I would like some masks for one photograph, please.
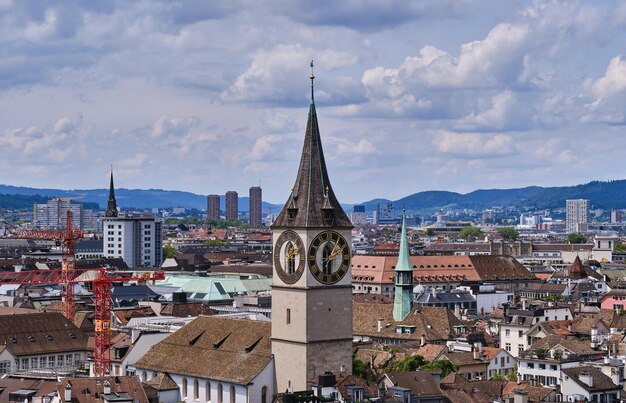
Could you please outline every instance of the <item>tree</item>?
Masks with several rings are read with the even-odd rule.
[[[626,252],[626,244],[620,243],[615,243],[614,245],[614,249],[612,249],[616,252]]]
[[[397,361],[393,364],[393,370],[397,372],[411,372],[417,370],[429,362],[420,355],[413,355],[401,360]]]
[[[498,231],[502,237],[506,240],[516,240],[519,236],[519,232],[512,227],[503,227],[498,229]]]
[[[353,367],[352,371],[354,375],[373,381],[376,381],[376,375],[372,369],[364,362],[360,360],[353,356],[352,363]]]
[[[498,381],[503,381],[507,380],[503,374],[498,372],[492,376],[491,380]]]
[[[227,245],[228,243],[227,241],[223,241],[218,239],[214,239],[212,240],[207,240],[205,243],[206,246],[211,247],[217,247]]]
[[[424,232],[425,235],[430,237],[431,236],[435,235],[435,230],[431,227],[427,227]]]
[[[576,233],[573,233],[568,235],[567,242],[571,244],[582,244],[587,242],[587,238],[584,235]]]
[[[507,379],[510,381],[515,381],[517,380],[518,372],[517,374],[518,369],[517,364],[507,375]]]
[[[441,360],[436,360],[429,363],[423,366],[422,369],[427,370],[433,370],[440,371],[442,378],[446,376],[451,373],[459,371],[459,366],[454,364],[447,359],[439,359]]]
[[[471,226],[466,226],[461,229],[459,233],[458,237],[462,239],[475,238],[481,237],[483,234],[482,230],[480,228]]]
[[[169,244],[165,244],[164,246],[163,244],[163,257],[167,259],[167,258],[171,258],[175,257],[176,253],[176,249],[170,245]]]

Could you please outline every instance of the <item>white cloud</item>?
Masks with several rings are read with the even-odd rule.
[[[501,134],[493,135],[489,135],[478,133],[460,133],[441,130],[434,134],[433,143],[438,151],[445,154],[449,154],[461,159],[489,158],[493,158],[507,156],[517,153],[517,150],[514,139],[509,135]]]

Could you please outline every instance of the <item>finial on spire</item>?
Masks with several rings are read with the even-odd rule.
[[[314,101],[314,78],[315,80],[314,71],[314,62],[312,59],[310,64],[311,68],[311,73],[310,77],[311,83],[311,103],[315,102]]]

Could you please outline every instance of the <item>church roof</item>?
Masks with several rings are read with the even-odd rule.
[[[311,75],[312,88],[311,101],[300,164],[294,185],[288,200],[273,224],[272,228],[309,227],[323,228],[349,228],[353,227],[338,201],[331,186],[324,157],[317,118],[313,94],[313,75]]]

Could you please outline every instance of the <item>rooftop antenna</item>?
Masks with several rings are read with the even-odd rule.
[[[311,83],[311,101],[313,104],[314,100],[314,78],[315,80],[314,71],[314,62],[312,59],[310,65],[311,69],[311,73],[310,77]]]

